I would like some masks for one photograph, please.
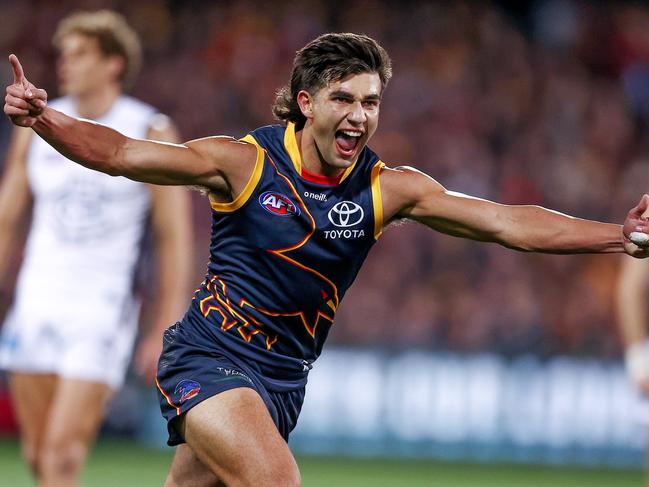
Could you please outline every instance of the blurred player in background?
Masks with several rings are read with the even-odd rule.
[[[340,301],[384,228],[397,220],[409,219],[451,235],[499,244],[516,250],[555,253],[595,253],[626,252],[637,257],[647,257],[649,250],[636,247],[627,237],[632,231],[649,232],[649,223],[639,218],[649,203],[647,194],[628,215],[624,226],[581,220],[536,206],[502,205],[448,191],[432,178],[410,167],[389,168],[366,145],[377,128],[382,94],[391,76],[390,60],[385,50],[369,37],[352,34],[324,34],[300,50],[295,58],[290,84],[280,91],[273,112],[284,123],[256,129],[240,140],[227,137],[210,137],[177,145],[136,140],[104,127],[67,116],[47,106],[47,94],[27,81],[17,57],[11,56],[15,82],[7,88],[4,111],[18,126],[31,127],[50,144],[80,164],[107,173],[156,184],[205,186],[213,209],[211,255],[207,274],[182,321],[167,329],[157,377],[162,411],[168,422],[169,444],[178,445],[166,486],[230,485],[291,487],[301,484],[299,471],[286,442],[298,419],[309,369],[320,354]],[[189,95],[188,104],[201,104]]]
[[[136,337],[139,305],[134,293],[134,276],[149,219],[157,255],[155,322],[144,335],[135,356],[135,369],[152,384],[162,343],[162,330],[182,315],[189,279],[191,239],[189,197],[184,188],[152,186],[122,178],[115,178],[71,163],[27,129],[16,128],[9,148],[5,172],[0,191],[0,275],[4,274],[12,249],[12,239],[29,218],[31,205],[31,226],[12,306],[4,325],[0,350],[0,365],[9,371],[10,390],[20,428],[23,454],[40,486],[73,486],[78,484],[78,475],[103,418],[108,399],[122,384]],[[52,101],[52,106],[73,116],[95,120],[135,137],[177,142],[177,134],[169,119],[147,105],[122,93],[133,82],[139,68],[141,53],[138,37],[121,16],[109,11],[75,13],[60,22],[53,41],[59,52],[58,74],[62,98]]]
[[[649,344],[647,340],[647,330],[649,314],[647,304],[649,293],[649,266],[644,262],[636,261],[632,259],[622,259],[617,285],[617,300],[616,304],[618,319],[625,348],[625,364],[629,377],[642,394],[649,396]]]
[[[616,307],[618,321],[625,349],[625,364],[627,373],[642,399],[639,408],[638,420],[642,422],[645,426],[649,426],[649,343],[647,331],[649,313],[647,301],[649,297],[649,267],[646,262],[637,261],[633,259],[623,259],[618,277]],[[647,455],[646,465],[649,466],[649,451]],[[649,474],[646,481],[649,486]]]

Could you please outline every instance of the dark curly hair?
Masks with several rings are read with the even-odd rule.
[[[272,107],[273,114],[280,121],[295,123],[298,130],[304,126],[306,120],[297,103],[297,93],[303,89],[312,94],[328,84],[339,80],[350,74],[377,73],[384,89],[392,75],[390,58],[385,50],[373,39],[367,36],[350,33],[327,33],[316,38],[298,51],[294,60],[290,83],[281,88],[277,93],[276,99]]]

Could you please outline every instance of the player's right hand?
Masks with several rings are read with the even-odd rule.
[[[649,235],[649,219],[645,214],[649,214],[649,194],[644,194],[637,205],[629,211],[623,225],[623,243],[626,253],[637,258],[645,258],[649,257],[649,243],[641,246],[634,243],[637,239],[632,240],[633,233],[644,234]]]
[[[144,337],[138,345],[136,352],[133,359],[133,364],[136,371],[143,380],[145,384],[150,385],[155,383],[158,365],[158,361],[162,351],[162,339],[158,333],[151,332]]]
[[[12,67],[14,79],[13,84],[7,86],[5,99],[4,112],[11,120],[14,124],[23,127],[31,127],[37,122],[38,118],[43,112],[47,104],[47,94],[45,90],[37,88],[25,78],[22,67],[17,57],[13,53],[9,57],[9,61]]]

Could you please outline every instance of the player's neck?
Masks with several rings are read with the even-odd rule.
[[[323,159],[320,153],[313,137],[311,137],[308,129],[304,128],[296,133],[296,141],[299,149],[303,167],[311,174],[323,176],[329,178],[335,178],[340,176],[344,173],[345,169],[336,167],[328,164]]]
[[[121,91],[118,85],[110,85],[79,96],[73,96],[76,104],[76,110],[81,118],[96,119],[100,118],[106,114],[120,95]]]

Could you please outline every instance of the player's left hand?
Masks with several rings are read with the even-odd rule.
[[[134,358],[134,366],[136,371],[146,384],[150,385],[154,383],[156,377],[158,360],[162,350],[162,335],[152,331],[145,336],[138,345]]]
[[[637,258],[644,258],[649,257],[649,244],[645,246],[639,246],[630,241],[629,235],[633,232],[637,232],[649,234],[649,218],[643,215],[649,209],[649,195],[644,194],[637,205],[629,211],[623,225],[623,231],[624,247],[627,254]]]

